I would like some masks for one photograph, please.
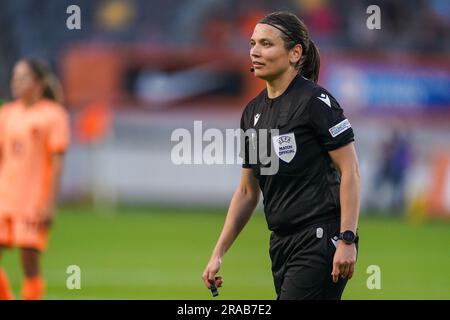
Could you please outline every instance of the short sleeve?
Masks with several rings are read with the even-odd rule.
[[[62,153],[66,151],[68,147],[70,142],[70,138],[69,117],[66,111],[62,107],[58,107],[57,109],[52,110],[50,119],[49,128],[48,140],[47,144],[49,152],[54,153]]]
[[[311,98],[308,104],[308,109],[311,127],[317,136],[322,146],[328,151],[334,150],[347,144],[354,141],[354,133],[349,120],[344,115],[343,110],[335,99],[327,92],[323,90],[318,90]]]
[[[249,137],[244,133],[246,132],[248,128],[246,118],[247,120],[247,108],[246,108],[243,113],[241,117],[240,126],[240,150],[239,155],[243,162],[242,164],[242,168],[251,168],[251,164],[249,162]]]

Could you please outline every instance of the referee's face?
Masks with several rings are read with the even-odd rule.
[[[269,80],[276,79],[287,71],[292,68],[290,51],[286,49],[283,39],[281,37],[281,31],[272,26],[265,24],[256,24],[253,34],[250,40],[250,55],[255,76],[256,76],[265,80]]]

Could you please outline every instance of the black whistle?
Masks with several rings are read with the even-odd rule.
[[[210,289],[213,297],[215,297],[219,295],[217,287],[215,285],[211,285]]]

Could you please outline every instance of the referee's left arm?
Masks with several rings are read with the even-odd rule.
[[[356,234],[357,228],[360,203],[360,178],[358,161],[353,141],[344,146],[329,152],[330,156],[340,172],[341,176],[340,193],[341,218],[340,227],[340,233],[349,230]],[[340,241],[334,257],[332,274],[334,282],[337,282],[340,274],[344,278],[351,278],[354,272],[354,268],[356,260],[356,247],[355,243],[348,245]]]
[[[308,105],[309,107],[310,122],[323,148],[327,151],[335,165],[340,172],[340,188],[339,192],[341,216],[340,227],[340,233],[349,230],[355,233],[357,228],[360,203],[360,182],[359,167],[356,153],[354,145],[354,134],[350,123],[344,115],[343,110],[333,96],[323,89],[319,89],[311,98]],[[351,278],[353,274],[356,260],[356,243],[348,244],[340,240],[334,256],[332,276],[335,283],[339,280],[339,276]]]

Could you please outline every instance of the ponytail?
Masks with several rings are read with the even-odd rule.
[[[306,78],[316,83],[317,83],[319,75],[320,67],[320,56],[319,51],[313,40],[309,39],[309,45],[306,51],[306,55],[303,56],[301,60],[300,59],[299,73]]]
[[[63,97],[62,88],[60,83],[56,76],[53,74],[48,74],[43,81],[44,84],[43,97],[56,102],[60,104],[63,104]]]

